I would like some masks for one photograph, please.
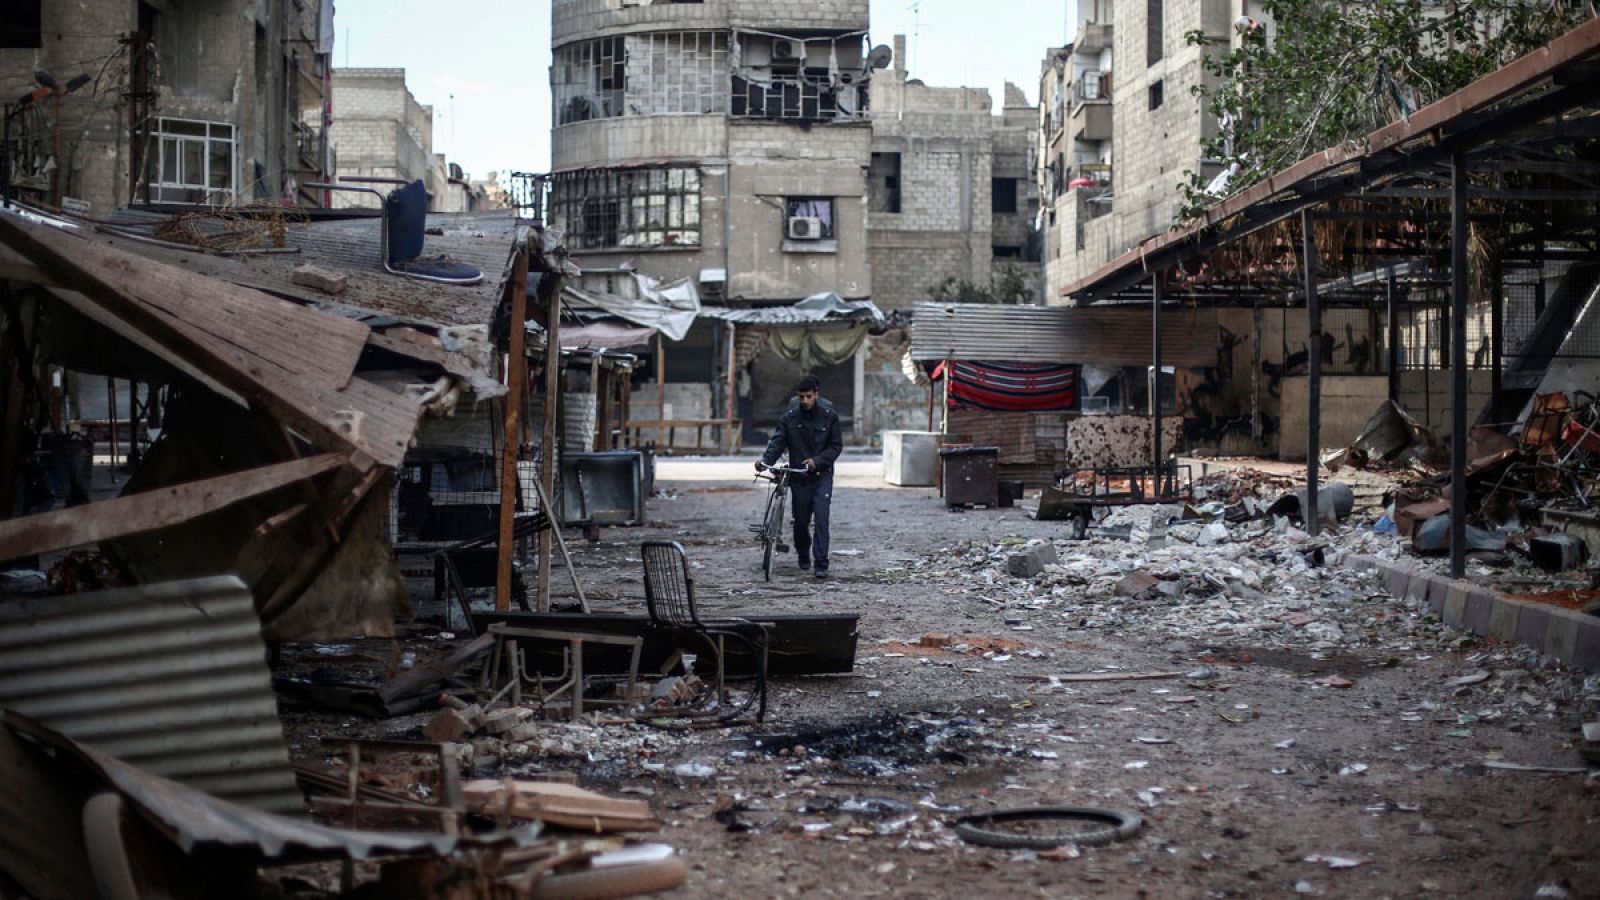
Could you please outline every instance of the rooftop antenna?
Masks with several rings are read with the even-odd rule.
[[[915,58],[920,35],[920,8],[923,0],[915,0],[906,8],[913,12],[914,20],[911,51],[906,62],[906,68],[908,72],[913,72],[911,61]]]

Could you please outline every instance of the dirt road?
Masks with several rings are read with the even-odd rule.
[[[642,594],[637,542],[665,537],[685,544],[704,605],[722,611],[858,611],[862,618],[855,674],[775,682],[769,720],[761,727],[700,734],[621,736],[563,762],[599,788],[647,795],[669,823],[662,837],[687,853],[693,873],[681,896],[1114,897],[1600,897],[1596,782],[1583,775],[1506,771],[1503,764],[1578,768],[1577,728],[1597,711],[1596,682],[1445,629],[1350,573],[1309,569],[1273,534],[1197,548],[1193,532],[1175,526],[1167,542],[1111,539],[1055,543],[1063,562],[1029,581],[1005,575],[1004,557],[1032,538],[1065,539],[1065,525],[1032,521],[1022,509],[947,511],[932,490],[891,488],[882,482],[878,460],[847,457],[839,469],[834,508],[834,578],[819,583],[786,560],[771,585],[762,581],[747,525],[758,517],[762,496],[750,477],[750,461],[661,461],[647,528],[607,530],[600,544],[579,545],[581,572],[599,607],[638,605]],[[1139,811],[1145,824],[1137,838],[1073,854],[975,848],[962,842],[948,826],[958,811],[1029,805],[1116,807]],[[1175,672],[1190,676],[1151,681],[1051,682],[1048,675]],[[1154,572],[1167,587],[1126,597],[1115,588],[1130,571]],[[943,650],[917,646],[933,632],[953,636]],[[1215,561],[1220,575],[1197,575]]]

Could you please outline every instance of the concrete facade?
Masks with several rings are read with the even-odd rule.
[[[925,298],[947,277],[988,288],[1009,267],[1021,273],[1034,300],[1041,299],[1042,281],[1033,229],[1039,202],[1034,176],[1036,110],[1017,87],[1008,84],[1001,115],[994,115],[991,95],[986,89],[930,86],[910,77],[903,65],[905,36],[895,36],[895,66],[871,81],[872,159],[869,169],[869,240],[873,299],[884,310],[906,308]]]
[[[51,205],[86,203],[92,216],[140,202],[227,205],[262,202],[315,205],[316,194],[299,186],[323,178],[329,168],[324,145],[325,74],[331,46],[331,10],[325,28],[318,28],[323,11],[318,0],[175,0],[159,4],[128,3],[123,0],[83,0],[73,3],[45,2],[38,48],[0,50],[0,90],[10,99],[35,89],[34,72],[48,72],[63,88],[80,75],[88,77],[80,87],[59,97],[60,160],[55,159],[56,97],[45,95],[11,122],[20,150],[14,181],[22,198]],[[144,91],[150,104],[130,131],[130,96]]]
[[[1063,287],[1090,274],[1141,241],[1170,229],[1182,205],[1181,185],[1191,171],[1214,176],[1216,167],[1202,159],[1202,142],[1215,135],[1216,123],[1192,91],[1204,78],[1204,48],[1190,45],[1185,35],[1199,31],[1226,47],[1240,0],[1174,0],[1158,4],[1145,0],[1113,0],[1079,4],[1084,16],[1072,46],[1051,50],[1042,68],[1041,97],[1060,96],[1060,104],[1049,103],[1040,118],[1040,187],[1045,207],[1046,293],[1057,304]]]
[[[870,130],[856,108],[818,106],[813,96],[791,111],[756,107],[757,82],[777,71],[775,36],[792,30],[802,61],[780,76],[827,78],[828,51],[835,51],[851,84],[867,78],[861,34],[868,27],[866,0],[815,3],[721,2],[640,5],[602,0],[558,0],[553,5],[553,42],[558,63],[551,72],[558,106],[552,135],[553,185],[551,221],[567,233],[567,247],[585,270],[614,270],[627,264],[660,279],[693,278],[708,298],[761,304],[790,303],[824,290],[859,299],[869,295],[864,169],[869,156]],[[817,200],[827,233],[822,239],[794,240],[791,219],[817,210],[794,203]],[[627,193],[597,196],[594,177],[580,183],[576,173],[626,170]],[[672,189],[673,197],[648,182],[656,169],[692,169],[694,189]],[[614,67],[626,67],[626,104],[594,83],[612,80]],[[736,45],[749,65],[729,77],[728,48]],[[681,89],[685,80],[695,82],[692,96]]]
[[[340,178],[361,177],[399,178],[407,182],[422,179],[430,195],[430,212],[457,212],[466,210],[465,194],[451,189],[448,166],[442,155],[433,154],[433,108],[418,102],[406,85],[404,68],[355,68],[334,70],[333,81],[337,107],[331,132]],[[378,208],[378,199],[367,193],[333,192],[332,205],[336,208]]]

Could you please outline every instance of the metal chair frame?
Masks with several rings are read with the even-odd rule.
[[[756,668],[754,691],[758,702],[757,721],[764,721],[767,697],[768,632],[764,624],[746,619],[724,619],[704,620],[699,617],[694,598],[693,582],[685,552],[679,542],[654,541],[641,544],[647,612],[652,625],[682,635],[692,635],[710,648],[716,667],[716,688],[719,705],[726,707],[726,643],[729,638],[744,643],[752,652]],[[742,708],[731,715],[720,714],[730,719],[742,714]]]

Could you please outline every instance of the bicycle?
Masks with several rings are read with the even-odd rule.
[[[786,498],[790,479],[794,476],[808,474],[808,469],[769,466],[756,474],[755,479],[772,481],[772,487],[768,496],[762,521],[749,527],[763,546],[763,572],[766,580],[770,581],[772,576],[773,554],[774,546],[780,552],[787,552],[789,548],[784,541],[784,518]]]

